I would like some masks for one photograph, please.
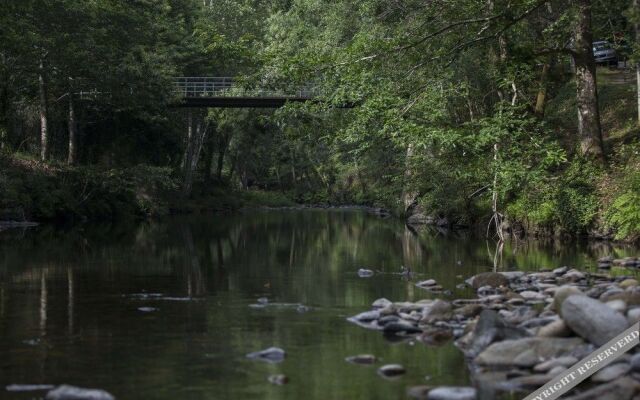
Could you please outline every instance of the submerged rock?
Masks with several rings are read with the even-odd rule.
[[[367,269],[362,268],[357,271],[358,276],[363,278],[366,277],[370,277],[374,275],[374,271]]]
[[[585,296],[573,295],[568,297],[562,304],[562,315],[565,322],[575,333],[598,346],[603,345],[626,329],[628,327],[628,323],[625,317],[611,308],[599,301]]]
[[[345,358],[345,361],[356,364],[374,364],[377,360],[375,356],[370,354],[359,354],[361,355],[350,356]]]
[[[471,387],[437,387],[429,392],[427,399],[430,400],[476,400],[476,389]]]
[[[13,392],[20,392],[35,391],[50,390],[54,388],[54,385],[44,384],[12,384],[5,387],[6,391]]]
[[[68,385],[62,385],[48,392],[45,398],[47,400],[113,400],[116,398],[109,393],[101,389],[91,389],[76,387]]]
[[[255,359],[271,363],[275,363],[282,362],[286,356],[286,352],[282,349],[277,347],[272,347],[259,351],[250,353],[245,356],[250,359]]]
[[[268,381],[273,384],[278,385],[283,385],[288,383],[289,382],[289,378],[285,375],[281,374],[274,374],[276,375],[271,375],[268,377]]]
[[[387,377],[393,377],[401,375],[406,373],[405,369],[402,365],[398,364],[389,364],[383,366],[378,369],[378,373],[382,376]]]

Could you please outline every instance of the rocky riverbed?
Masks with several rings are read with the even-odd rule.
[[[563,267],[558,269],[533,272],[487,272],[468,278],[464,285],[473,288],[476,297],[450,300],[436,298],[412,302],[395,302],[382,298],[373,302],[371,309],[347,319],[361,327],[379,331],[391,340],[411,340],[431,346],[437,346],[452,340],[465,355],[467,364],[472,376],[474,387],[437,387],[419,386],[407,388],[410,397],[433,400],[456,400],[493,399],[505,392],[529,393],[546,383],[636,322],[640,321],[640,286],[634,275],[612,276],[606,273],[591,273]],[[634,350],[598,372],[567,395],[570,400],[631,400],[640,392],[640,352]],[[634,269],[640,265],[640,259],[632,258],[618,260],[603,258],[598,261],[600,269],[618,265]],[[418,281],[415,285],[434,294],[443,293],[443,289],[434,279]],[[394,366],[395,372],[402,366]],[[384,374],[384,365],[379,371]]]

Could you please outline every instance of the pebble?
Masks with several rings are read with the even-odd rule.
[[[67,385],[61,385],[47,393],[44,400],[115,400],[115,397],[103,390],[99,389],[91,389],[83,388]]]
[[[427,398],[429,400],[476,400],[476,389],[471,387],[438,387],[430,391]]]
[[[350,356],[345,358],[345,361],[355,364],[374,364],[377,360],[375,356],[370,354],[358,354],[360,355]]]
[[[374,276],[374,271],[368,269],[364,269],[362,268],[357,271],[358,276],[362,278]]]
[[[276,385],[283,385],[288,383],[289,382],[289,378],[285,375],[281,374],[274,374],[276,375],[271,375],[268,377],[268,381],[273,384]]]
[[[287,353],[283,349],[276,347],[271,347],[260,351],[250,353],[246,355],[247,358],[261,360],[270,363],[278,363],[283,361]]]

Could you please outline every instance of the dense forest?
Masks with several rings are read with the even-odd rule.
[[[498,231],[553,235],[586,235],[631,240],[640,238],[640,136],[636,74],[640,12],[639,0],[344,0],[202,0],[46,0],[3,1],[0,18],[0,219],[79,220],[239,207],[243,205],[358,204],[387,208],[416,222],[491,227]],[[181,108],[175,77],[230,76],[243,87],[282,90],[305,87],[315,95],[313,101],[289,104],[279,109],[243,108]],[[613,64],[596,65],[592,42],[608,40],[618,57]]]

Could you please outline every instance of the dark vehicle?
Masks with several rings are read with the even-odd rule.
[[[600,64],[617,65],[618,59],[617,53],[611,44],[607,41],[598,41],[593,43],[593,52],[596,64]]]

